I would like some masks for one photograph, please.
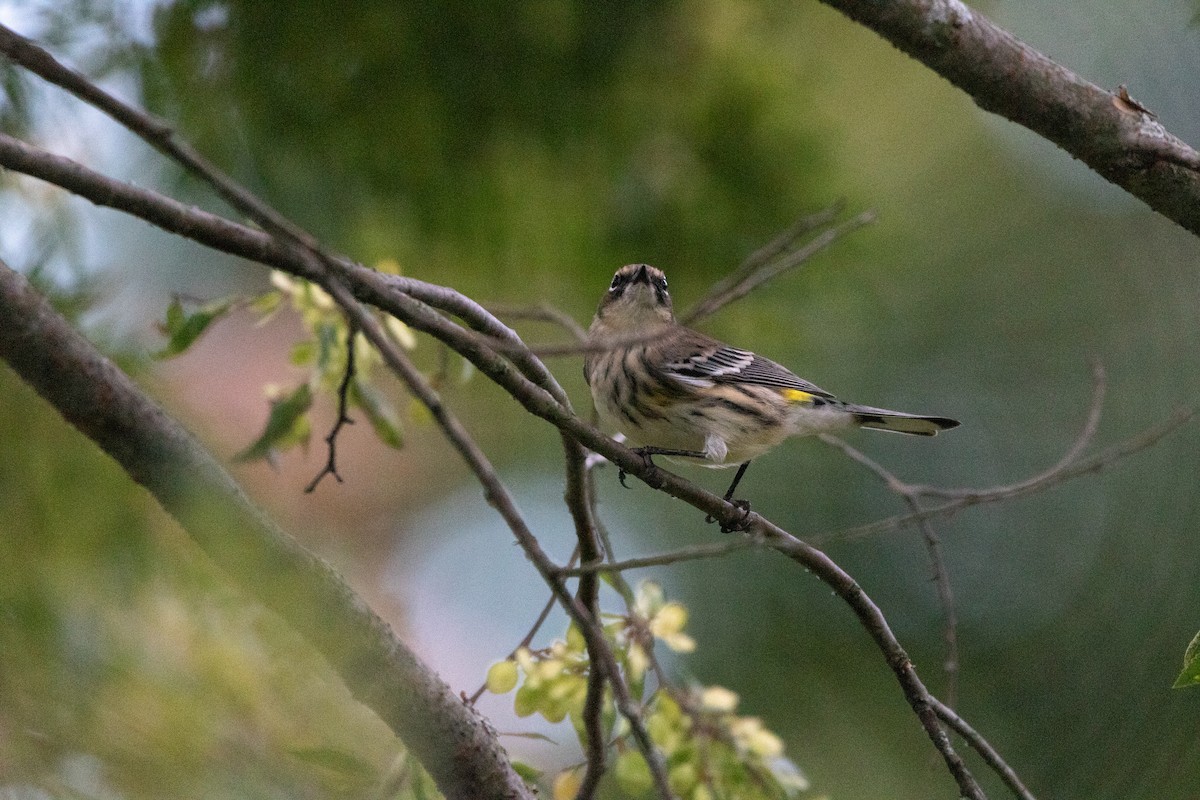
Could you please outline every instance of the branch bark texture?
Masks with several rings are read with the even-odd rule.
[[[192,436],[64,320],[20,275],[0,263],[0,357],[71,423],[105,450],[173,516],[208,556],[246,592],[273,610],[309,640],[339,673],[353,694],[377,713],[392,728],[434,778],[448,799],[533,798],[531,791],[513,770],[491,727],[427,666],[419,660],[322,560],[304,550],[250,501],[225,470]]]
[[[970,95],[979,107],[1018,123],[1051,141],[1100,174],[1194,234],[1200,235],[1200,153],[1172,134],[1152,115],[1122,91],[1111,92],[1090,82],[1042,54],[958,0],[820,0],[872,30]]]

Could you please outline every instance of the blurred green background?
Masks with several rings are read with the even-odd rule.
[[[769,355],[830,390],[855,401],[956,416],[964,427],[932,442],[858,433],[850,441],[908,480],[966,487],[1012,482],[1046,468],[1069,446],[1087,413],[1092,359],[1107,367],[1110,389],[1098,441],[1109,444],[1151,425],[1200,394],[1200,243],[1029,133],[983,114],[962,94],[876,37],[815,2],[282,3],[256,0],[0,3],[0,19],[173,122],[200,150],[333,246],[366,263],[393,258],[406,274],[453,286],[482,301],[552,304],[585,323],[617,265],[642,260],[667,270],[677,304],[684,306],[794,217],[845,197],[850,210],[877,208],[880,221],[704,324],[707,331]],[[147,496],[15,379],[0,370],[0,790],[15,797],[375,797],[402,767],[399,745],[292,633],[229,587]],[[938,525],[957,599],[962,660],[959,708],[1043,797],[1166,798],[1200,796],[1200,692],[1168,690],[1200,620],[1196,426],[1144,453],[1038,496],[965,512]],[[361,425],[343,434],[345,484],[300,491],[325,460],[321,446],[287,454],[275,472],[261,464],[233,467],[255,497],[334,564],[454,686],[471,692],[535,617],[545,591],[436,431],[411,413],[404,451],[385,449]],[[767,553],[646,571],[690,607],[698,652],[674,664],[681,673],[740,692],[743,712],[763,716],[819,791],[836,799],[952,797],[953,788],[874,647],[846,608],[810,575]],[[255,438],[267,414],[262,387],[301,379],[286,359],[299,327],[286,317],[260,329],[248,315],[226,320],[180,360],[150,363],[162,340],[153,329],[172,292],[207,298],[265,288],[266,271],[213,254],[15,175],[0,175],[0,256],[18,268],[37,269],[58,293],[92,298],[78,321],[225,458]],[[1200,143],[1200,41],[1187,1],[988,2],[982,9],[1027,41],[1105,87],[1123,83],[1177,135]],[[797,441],[756,462],[743,487],[758,509],[797,534],[814,536],[903,510],[869,475],[820,443]],[[225,213],[219,203],[99,116],[4,65],[0,109],[4,129],[133,181]],[[444,389],[553,551],[570,551],[556,435],[479,378]],[[933,691],[942,689],[941,614],[919,536],[910,531],[826,546],[881,605]],[[721,538],[692,510],[601,470],[601,508],[623,557]],[[556,730],[557,746],[507,738],[511,750],[547,767],[579,760],[569,730]],[[484,698],[480,706],[505,732],[542,729],[506,715],[509,698]],[[580,408],[588,406],[577,358],[551,363]],[[530,341],[561,340],[559,330],[523,325]],[[416,357],[434,370],[439,347],[422,339]],[[994,797],[1006,791],[978,764],[974,768]],[[727,473],[689,473],[719,491]],[[333,419],[325,402],[315,429]]]

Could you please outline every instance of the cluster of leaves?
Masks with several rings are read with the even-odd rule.
[[[304,327],[306,335],[291,348],[291,364],[308,372],[306,380],[290,388],[269,385],[266,389],[271,408],[265,427],[257,439],[237,455],[238,460],[274,460],[278,454],[299,445],[306,446],[311,436],[310,410],[315,396],[321,393],[337,395],[344,391],[346,406],[361,409],[382,442],[397,449],[403,445],[403,433],[398,412],[387,397],[369,381],[372,373],[382,358],[361,333],[352,330],[330,296],[317,285],[276,271],[271,275],[273,289],[253,298],[226,298],[200,304],[188,313],[182,300],[176,297],[167,309],[165,321],[160,327],[168,342],[155,356],[163,360],[186,352],[214,322],[242,306],[257,314],[262,325],[270,321],[286,304],[296,312]],[[411,329],[392,317],[383,317],[384,329],[401,347],[412,350],[417,343]],[[394,273],[395,263],[385,262],[376,267]],[[354,368],[347,372],[352,351]]]
[[[664,756],[673,792],[688,800],[718,800],[725,798],[776,800],[795,797],[808,788],[808,781],[794,764],[783,756],[783,742],[757,718],[737,715],[738,695],[720,686],[671,686],[652,656],[654,643],[660,641],[674,652],[692,652],[696,642],[684,632],[688,615],[683,604],[667,601],[659,584],[644,581],[625,615],[605,615],[604,631],[633,694],[642,700],[647,731]],[[565,637],[540,650],[519,649],[513,658],[493,664],[487,675],[487,688],[500,695],[516,689],[514,707],[519,716],[538,714],[555,723],[569,717],[582,744],[586,735],[582,721],[590,666],[583,635],[571,624]],[[653,785],[648,766],[631,739],[630,729],[607,695],[603,707],[604,730],[615,756],[612,773],[621,790],[629,796],[649,796]],[[553,781],[553,800],[568,800],[576,795],[585,769],[580,765],[563,770]],[[648,688],[648,675],[655,678],[653,689]]]

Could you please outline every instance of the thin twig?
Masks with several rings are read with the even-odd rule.
[[[488,311],[499,317],[507,317],[513,319],[533,320],[553,323],[565,329],[577,341],[584,341],[587,337],[587,330],[568,314],[560,309],[545,303],[532,306],[520,306],[489,303],[486,307]]]
[[[552,593],[535,619],[530,628],[517,645],[512,648],[504,660],[512,661],[520,650],[529,647],[557,603],[556,596]],[[475,705],[486,690],[487,686],[486,680],[466,699],[469,705]],[[568,561],[568,568],[574,565],[579,555],[579,550],[577,545]]]
[[[955,706],[960,665],[957,630],[957,618],[952,589],[939,537],[934,530],[921,502],[922,495],[946,496],[944,490],[907,483],[877,462],[839,438],[827,434],[819,435],[821,441],[840,450],[854,461],[869,470],[906,503],[925,542],[944,619],[943,636],[946,646],[944,669],[946,673],[945,704],[950,707]],[[1100,423],[1106,389],[1106,372],[1097,360],[1092,367],[1093,392],[1086,420],[1077,438],[1055,465],[1027,481],[1038,482],[1045,481],[1074,464],[1094,438]]]
[[[514,341],[468,332],[467,336],[473,336],[480,345],[506,355],[527,354],[542,358],[576,356],[590,353],[603,352],[649,341],[657,338],[660,334],[637,333],[606,337],[598,337],[559,343],[537,344],[529,344],[519,340]]]
[[[563,577],[574,577],[591,573],[617,574],[629,570],[657,566],[670,565],[692,560],[712,558],[747,549],[764,547],[764,542],[749,536],[716,543],[691,546],[677,550],[650,556],[580,566],[561,570],[558,574]]]
[[[812,214],[802,216],[768,242],[750,253],[736,268],[712,286],[704,299],[697,303],[693,309],[681,315],[681,320],[686,324],[693,322],[710,312],[705,312],[705,307],[711,299],[726,294],[744,277],[771,262],[787,250],[792,249],[797,240],[812,231],[830,224],[844,208],[845,201],[840,199],[831,205]]]
[[[946,568],[940,541],[928,519],[922,519],[918,524],[930,561],[931,569],[943,615],[943,638],[947,647],[943,665],[947,678],[945,690],[946,703],[950,706],[956,705],[957,683],[960,662],[957,633],[957,616],[948,572]],[[827,445],[837,448],[852,460],[866,468],[879,478],[890,490],[899,495],[914,514],[919,514],[923,511],[919,494],[876,461],[839,438],[828,434],[819,434],[818,439]]]
[[[1151,447],[1195,417],[1198,409],[1182,407],[1175,410],[1167,419],[1117,444],[1102,450],[1089,458],[1079,460],[1072,465],[1051,474],[1046,474],[1037,481],[1023,481],[1016,484],[989,489],[965,490],[954,499],[939,505],[927,507],[921,512],[895,516],[819,536],[812,541],[851,540],[893,531],[915,524],[921,520],[951,515],[969,507],[1006,501],[1048,489],[1078,477],[1100,471],[1128,456]]]
[[[1017,774],[983,736],[958,715],[954,710],[935,698],[931,698],[934,710],[942,721],[965,739],[968,743],[1001,778],[1019,800],[1036,800],[1035,796],[1029,791]]]
[[[798,267],[848,233],[875,221],[877,215],[873,210],[869,210],[826,230],[802,246],[792,250],[789,242],[765,261],[760,261],[752,257],[729,278],[716,285],[712,291],[694,307],[680,317],[682,324],[691,324],[718,311],[726,305],[741,298],[759,286],[786,271]]]
[[[576,800],[592,800],[605,771],[607,746],[603,721],[606,678],[621,680],[619,675],[609,676],[597,667],[603,657],[589,646],[588,655],[592,666],[587,675],[585,700],[582,712],[586,765]],[[564,498],[573,519],[581,563],[588,564],[600,563],[603,559],[603,550],[593,514],[589,488],[590,474],[586,468],[584,447],[564,436],[567,481]],[[591,626],[608,648],[600,617],[598,577],[595,573],[581,576],[575,598],[588,612]]]
[[[355,340],[357,329],[353,323],[348,323],[345,370],[337,392],[338,403],[337,408],[337,418],[329,434],[325,437],[328,453],[326,464],[305,489],[305,493],[312,493],[323,478],[327,475],[332,475],[339,484],[345,481],[337,469],[336,450],[337,437],[344,425],[354,424],[354,420],[348,416],[348,402],[350,390],[355,377]]]
[[[1084,424],[1072,445],[1055,464],[1042,472],[1015,484],[981,491],[984,492],[1009,491],[1026,485],[1035,486],[1044,483],[1075,464],[1094,439],[1099,427],[1105,398],[1107,391],[1107,376],[1102,364],[1097,361],[1092,365],[1092,379],[1093,383],[1092,398]],[[914,485],[907,487],[912,491],[925,496],[944,498],[960,498],[978,495],[981,490],[965,489],[946,489],[925,485]]]

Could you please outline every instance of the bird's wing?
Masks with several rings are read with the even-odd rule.
[[[697,335],[697,337],[682,337],[671,344],[666,355],[664,370],[669,377],[691,386],[706,387],[719,383],[746,383],[784,389],[794,389],[826,398],[834,396],[802,378],[777,363],[748,351],[732,347],[709,337]]]

